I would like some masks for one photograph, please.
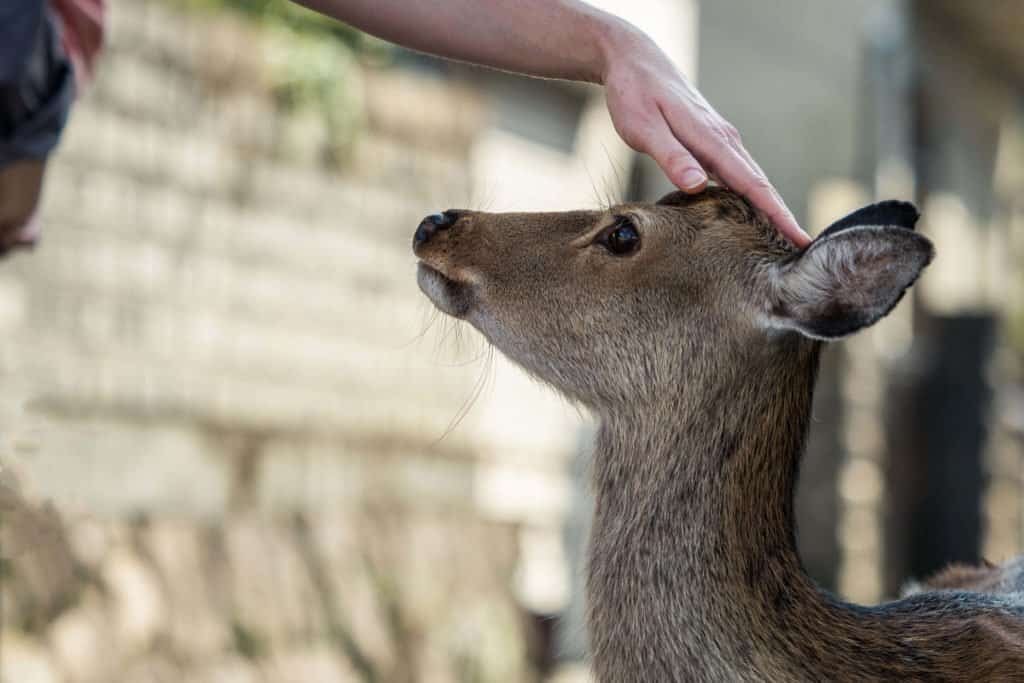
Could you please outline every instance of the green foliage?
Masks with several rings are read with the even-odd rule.
[[[362,127],[363,110],[361,62],[371,62],[380,67],[390,61],[392,47],[384,42],[287,0],[186,0],[188,6],[197,11],[234,12],[259,25],[265,38],[264,47],[268,81],[278,106],[287,112],[313,111],[322,117],[327,136],[324,159],[330,166],[343,163]]]
[[[255,21],[273,26],[288,28],[313,38],[320,37],[333,38],[358,53],[377,59],[386,59],[391,50],[388,44],[347,25],[328,18],[288,0],[187,0],[188,5],[201,9],[234,11],[247,16]]]
[[[328,160],[334,163],[340,162],[350,148],[362,124],[363,106],[360,69],[351,49],[339,41],[322,38],[310,38],[294,29],[283,25],[270,28],[267,32],[267,59],[268,73],[275,98],[282,109],[292,111],[311,109],[319,112],[323,118],[328,137]]]
[[[252,660],[256,660],[265,657],[269,650],[268,645],[265,639],[253,629],[248,627],[240,620],[236,618],[231,621],[231,629],[234,647],[242,657]]]

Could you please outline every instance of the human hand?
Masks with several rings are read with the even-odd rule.
[[[95,63],[103,45],[107,13],[106,0],[51,0],[63,23],[63,43],[68,57],[73,64],[76,81],[80,87],[85,86],[93,78]]]
[[[646,35],[627,25],[608,41],[603,79],[609,113],[617,131],[629,146],[652,157],[675,185],[687,192],[697,192],[706,188],[709,173],[765,213],[780,233],[800,247],[806,246],[812,240],[800,227],[778,193],[746,149],[736,128],[726,121],[686,79],[664,53]]]
[[[0,225],[0,257],[7,256],[11,251],[35,248],[39,240],[41,231],[41,220],[37,209],[24,223],[22,223],[6,227]]]
[[[0,168],[0,257],[13,250],[33,247],[38,240],[40,231],[40,222],[38,214],[39,202],[46,162],[42,160],[19,160]]]

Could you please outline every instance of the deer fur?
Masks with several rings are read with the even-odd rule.
[[[1002,583],[981,582],[1004,591],[921,590],[899,601],[869,607],[849,604],[819,589],[803,571],[796,547],[793,501],[822,343],[874,323],[891,309],[933,256],[930,242],[911,230],[918,214],[909,203],[889,202],[862,209],[832,226],[802,252],[778,236],[759,211],[726,189],[712,188],[696,196],[673,193],[656,204],[626,204],[603,211],[501,214],[447,211],[442,229],[416,235],[420,288],[444,312],[468,321],[513,361],[595,415],[600,423],[592,478],[596,501],[587,573],[588,623],[594,676],[601,683],[696,681],[1024,681],[1024,581],[1019,573]],[[640,235],[639,248],[623,256],[606,249],[609,232],[626,223]]]

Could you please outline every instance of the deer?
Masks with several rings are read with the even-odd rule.
[[[868,327],[890,312],[934,256],[931,242],[913,229],[919,214],[910,202],[886,201],[862,208],[831,225],[802,250],[778,235],[761,212],[727,188],[713,186],[695,195],[673,192],[654,203],[626,203],[606,209],[540,213],[493,213],[454,209],[429,216],[416,228],[413,240],[419,288],[441,312],[470,324],[514,363],[598,419],[591,476],[595,501],[586,575],[591,670],[598,683],[701,681],[1024,681],[1024,563],[948,571],[933,587],[926,580],[900,599],[873,606],[853,605],[819,588],[804,571],[797,550],[793,498],[809,424],[819,356],[823,345]]]

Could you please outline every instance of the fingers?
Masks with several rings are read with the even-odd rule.
[[[34,248],[39,240],[41,223],[38,210],[23,223],[9,223],[0,222],[0,256],[3,256],[16,249]]]
[[[707,186],[708,178],[700,163],[681,143],[664,122],[649,130],[644,146],[647,151],[674,185],[686,192],[691,193],[702,191]]]
[[[729,188],[748,199],[753,205],[764,212],[779,232],[799,247],[806,247],[812,240],[801,228],[778,193],[757,164],[742,145],[738,132],[728,123],[694,125],[690,123],[676,123],[675,119],[685,120],[690,117],[666,117],[666,123],[675,140],[676,145],[682,146],[690,139],[694,140],[690,147],[697,153],[697,157],[707,170]],[[659,159],[659,163],[673,181],[679,184]],[[689,158],[695,158],[688,151]]]
[[[805,247],[812,241],[811,237],[802,229],[778,192],[769,181],[760,167],[745,148],[737,137],[733,142],[732,147],[752,172],[755,180],[763,181],[762,186],[768,191],[763,204],[762,198],[741,192],[758,208],[764,211],[775,227],[786,237],[800,247]]]
[[[719,154],[716,158],[718,173],[727,186],[748,199],[754,206],[764,211],[771,222],[780,232],[798,246],[803,247],[810,243],[811,239],[801,228],[775,189],[763,174],[756,171],[738,151],[730,150]]]

